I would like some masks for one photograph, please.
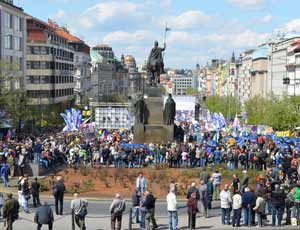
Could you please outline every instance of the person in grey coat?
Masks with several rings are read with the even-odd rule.
[[[53,228],[54,217],[53,214],[51,207],[46,203],[48,202],[43,202],[43,205],[37,208],[34,219],[35,223],[37,223],[37,230],[41,230],[43,224],[44,225],[48,225],[49,230],[52,230]]]
[[[207,185],[206,185],[204,180],[201,180],[199,189],[200,199],[201,210],[203,214],[206,218],[208,218],[207,205],[208,198]]]
[[[121,195],[117,193],[115,196],[115,198],[111,204],[110,208],[111,218],[111,230],[121,230],[122,217],[124,210],[125,212],[126,207],[125,200],[121,198]],[[117,222],[117,227],[116,225]]]

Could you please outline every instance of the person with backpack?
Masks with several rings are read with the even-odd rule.
[[[7,163],[5,161],[2,165],[0,172],[2,177],[3,182],[5,187],[9,187],[10,186],[9,181],[10,169]]]
[[[75,227],[74,220],[76,224],[80,229],[80,230],[84,230],[86,229],[85,222],[85,218],[87,214],[87,211],[88,201],[84,199],[80,198],[78,193],[74,193],[73,197],[75,198],[71,201],[72,219],[72,230],[75,230]]]
[[[110,206],[111,220],[111,230],[121,230],[122,218],[123,212],[125,211],[126,207],[125,200],[121,198],[121,196],[118,192],[115,196],[115,198],[111,204]],[[117,222],[117,227],[116,225]]]

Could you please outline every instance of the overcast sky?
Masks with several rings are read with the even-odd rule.
[[[147,57],[156,39],[162,44],[166,20],[171,30],[167,35],[167,48],[165,56],[165,66],[173,68],[194,68],[197,63],[204,64],[214,58],[230,58],[233,51],[237,54],[249,48],[255,47],[269,38],[272,34],[276,34],[278,30],[300,32],[299,0],[164,0],[128,1],[124,0],[116,1],[84,0],[15,0],[15,4],[23,7],[26,12],[45,21],[50,18],[65,26],[73,33],[83,39],[91,46],[104,43],[111,45],[117,56],[132,54],[136,59],[138,64],[142,64]]]

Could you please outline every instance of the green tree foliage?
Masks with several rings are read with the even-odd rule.
[[[21,80],[25,76],[18,76],[18,66],[3,60],[0,60],[0,101],[1,109],[7,111],[10,117],[13,121],[15,129],[20,132],[22,122],[25,122],[29,114],[27,107],[28,103],[28,99],[26,95],[26,91],[22,88],[14,88],[15,84],[20,86]]]
[[[285,130],[292,129],[300,125],[300,96],[284,97],[281,99],[276,98],[266,99],[258,96],[248,100],[245,104],[245,110],[247,114],[248,119],[248,123],[255,125],[262,124],[271,126],[277,130]]]
[[[226,117],[228,116],[235,117],[235,115],[240,113],[241,111],[241,105],[236,97],[226,96],[223,97],[219,96],[210,96],[206,98],[206,105],[208,109],[212,112],[220,112]]]
[[[197,94],[197,90],[194,88],[191,87],[186,89],[186,94],[190,96],[195,96]]]

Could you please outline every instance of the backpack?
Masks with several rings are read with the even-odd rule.
[[[123,200],[118,207],[114,210],[114,214],[122,214],[122,213],[125,209],[126,208],[125,203],[125,201]]]
[[[84,218],[87,214],[87,209],[85,204],[81,205],[82,201],[80,199],[80,204],[81,208],[78,214],[79,217]]]

